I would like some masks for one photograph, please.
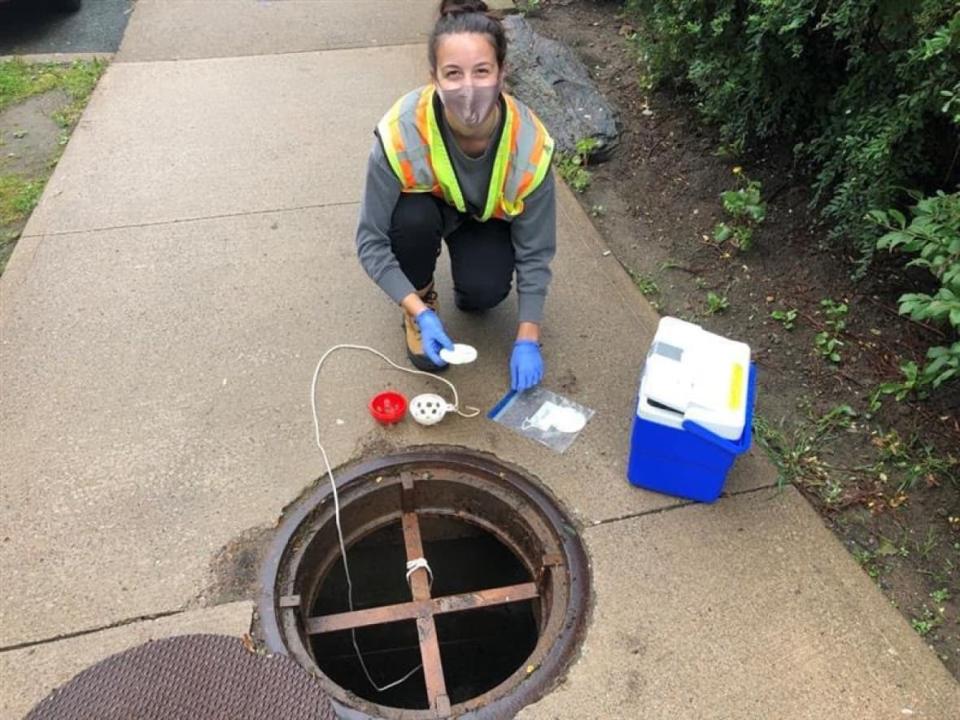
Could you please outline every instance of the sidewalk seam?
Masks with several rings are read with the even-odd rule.
[[[699,502],[690,500],[691,501],[682,501],[676,504],[621,516],[594,521],[593,524],[586,527],[585,532],[596,527],[619,522],[653,515],[665,513],[670,511],[703,504]],[[721,499],[735,498],[765,490],[775,489],[779,488],[778,482],[773,484],[752,488],[731,493],[724,496]]]
[[[170,219],[130,224],[89,228],[81,228],[51,232],[32,232],[21,236],[21,238],[43,238],[90,233],[178,224],[232,218],[307,210],[339,207],[358,206],[359,201],[345,201],[343,202],[315,204],[301,206],[278,208],[212,215]]]
[[[8,646],[0,647],[0,654],[72,639],[142,622],[156,620],[189,612],[189,610],[182,609],[149,614],[120,620],[110,624],[93,628],[71,632],[37,640],[23,642]]]
[[[362,49],[378,50],[384,48],[423,47],[427,44],[429,38],[425,37],[422,41],[412,42],[377,44],[362,44],[348,45],[318,49],[281,51],[234,55],[175,58],[165,58],[124,60],[122,49],[115,54],[113,64],[133,65],[162,63],[193,62],[201,62],[215,60],[227,60],[281,56],[315,54]]]

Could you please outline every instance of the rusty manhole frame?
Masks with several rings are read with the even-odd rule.
[[[533,581],[522,584],[431,599],[427,572],[421,568],[411,575],[411,602],[312,618],[307,615],[326,576],[340,557],[336,541],[314,541],[318,534],[334,532],[332,493],[326,476],[320,478],[317,489],[287,512],[267,553],[261,576],[259,615],[264,641],[270,651],[290,655],[317,677],[345,720],[428,720],[453,716],[481,720],[511,717],[521,708],[541,698],[559,681],[577,651],[584,632],[589,608],[589,565],[575,525],[539,482],[488,455],[453,447],[432,447],[362,462],[339,470],[336,476],[347,548],[384,526],[401,521],[408,560],[423,556],[418,515],[449,517],[475,526],[502,541],[525,567]],[[312,634],[397,621],[416,619],[430,710],[388,707],[360,697],[332,681],[315,662],[306,637]],[[446,691],[434,619],[436,615],[533,599],[539,639],[531,655],[508,679],[483,694],[451,706]],[[495,523],[483,514],[507,509]],[[442,505],[444,496],[456,497],[460,504]],[[357,525],[348,527],[348,518],[362,514]],[[300,572],[305,563],[313,566],[310,575]],[[434,481],[429,493],[418,492]],[[482,507],[484,498],[489,498],[490,507]],[[390,495],[400,500],[390,505]]]

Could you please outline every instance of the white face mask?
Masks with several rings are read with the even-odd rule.
[[[583,429],[586,423],[586,418],[574,408],[560,406],[550,401],[545,401],[536,413],[522,422],[521,429],[525,430],[533,428],[546,432],[554,430],[565,433],[576,433]]]
[[[501,82],[494,85],[477,86],[473,85],[467,85],[447,90],[437,87],[437,91],[444,106],[448,110],[468,128],[473,128],[478,126],[486,120],[497,101],[501,90]]]

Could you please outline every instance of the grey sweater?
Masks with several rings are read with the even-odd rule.
[[[368,161],[367,173],[356,238],[358,256],[366,273],[397,303],[415,290],[400,268],[388,237],[393,211],[401,194],[401,184],[389,164],[378,137],[374,142]],[[551,277],[550,264],[556,249],[555,185],[552,174],[548,173],[539,187],[524,200],[524,212],[511,221],[511,237],[514,247],[520,322],[541,323],[546,294]],[[456,173],[464,199],[471,214],[480,214],[485,203],[494,161],[496,142],[480,158],[472,158],[463,153],[453,138],[441,112],[437,112],[444,141]],[[466,217],[451,207],[445,215],[443,236],[449,236]]]

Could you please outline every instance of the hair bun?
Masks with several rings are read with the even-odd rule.
[[[442,0],[439,12],[441,18],[449,15],[453,16],[471,13],[485,13],[489,12],[489,6],[482,0]]]

